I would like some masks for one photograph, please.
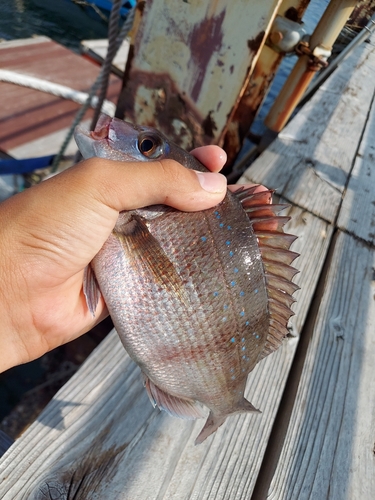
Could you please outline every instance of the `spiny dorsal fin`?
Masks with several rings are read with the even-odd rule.
[[[288,333],[287,325],[290,317],[294,314],[290,308],[295,300],[291,295],[300,288],[291,281],[298,271],[290,265],[298,254],[289,250],[290,246],[297,237],[284,233],[282,228],[291,218],[277,215],[288,205],[271,205],[273,191],[268,190],[255,193],[257,186],[247,189],[240,189],[235,194],[240,201],[250,220],[258,241],[264,267],[267,292],[269,300],[269,330],[265,345],[259,359],[263,358],[280,347],[283,340]]]

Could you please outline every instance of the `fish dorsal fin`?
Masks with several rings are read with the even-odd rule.
[[[165,411],[173,416],[185,419],[195,419],[207,417],[207,411],[197,402],[193,400],[174,396],[164,391],[154,384],[147,376],[143,374],[144,382],[145,387],[150,400],[153,406]]]
[[[255,192],[258,186],[254,186],[248,189],[240,189],[235,194],[241,203],[249,218],[257,238],[264,268],[266,285],[269,301],[268,305],[270,321],[269,331],[263,351],[260,355],[259,360],[276,350],[288,333],[287,325],[290,317],[294,314],[290,308],[295,300],[291,295],[300,288],[291,281],[298,271],[290,265],[299,254],[289,250],[290,246],[297,237],[284,233],[282,228],[290,218],[277,215],[281,211],[289,205],[270,204],[272,197],[273,191],[269,190]]]

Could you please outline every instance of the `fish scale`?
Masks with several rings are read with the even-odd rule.
[[[288,249],[295,237],[283,233],[282,227],[288,219],[276,215],[284,206],[270,204],[271,192],[257,192],[255,188],[229,193],[218,206],[202,212],[184,213],[162,205],[121,213],[111,235],[85,272],[84,291],[89,309],[94,314],[101,293],[124,347],[141,368],[147,392],[153,405],[182,418],[208,418],[195,443],[200,443],[216,430],[229,415],[258,411],[244,396],[247,377],[258,361],[279,347],[287,333],[287,322],[292,313],[290,307],[294,300],[292,294],[298,288],[291,280],[296,270],[289,265],[298,255]],[[77,129],[76,140],[84,157],[96,156],[126,161],[174,158],[188,168],[205,171],[205,167],[158,132],[147,127],[135,127],[120,120],[101,117],[95,132]]]

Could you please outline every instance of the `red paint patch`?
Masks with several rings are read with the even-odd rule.
[[[191,60],[189,64],[189,69],[196,75],[195,82],[191,91],[191,96],[194,101],[197,101],[202,87],[208,64],[214,53],[220,50],[223,38],[222,26],[226,11],[225,8],[221,13],[216,16],[205,19],[199,24],[195,26],[189,38],[189,44],[191,51]]]

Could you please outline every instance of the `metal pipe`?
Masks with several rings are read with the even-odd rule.
[[[300,57],[289,76],[270,110],[265,120],[265,125],[274,132],[280,132],[287,122],[289,118],[301,99],[317,70],[321,68],[324,63],[325,55],[330,52],[333,44],[349,17],[356,4],[356,0],[331,0],[310,39],[309,44],[304,52]]]
[[[319,87],[333,72],[338,66],[355,48],[366,40],[372,34],[375,29],[375,13],[368,23],[358,34],[340,53],[329,65],[326,69],[322,70],[318,77],[313,81],[311,86],[307,90],[302,99],[303,100],[298,104],[302,106],[302,101],[305,102],[310,98]]]

